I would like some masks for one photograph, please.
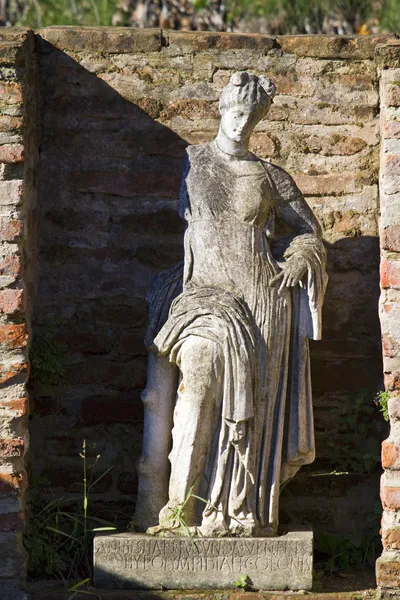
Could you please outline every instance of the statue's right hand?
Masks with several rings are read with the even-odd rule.
[[[303,265],[301,261],[295,260],[288,260],[284,265],[281,272],[272,278],[270,285],[273,286],[277,285],[280,281],[280,285],[278,290],[278,294],[281,294],[284,288],[287,288],[296,286],[302,278],[306,270],[306,265]]]

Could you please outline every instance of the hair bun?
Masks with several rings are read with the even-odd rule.
[[[243,72],[237,72],[232,75],[230,79],[230,83],[236,86],[242,86],[249,82],[249,74],[245,71],[241,71]]]
[[[276,93],[276,87],[272,80],[264,76],[260,76],[258,79],[259,83],[263,88],[272,101]]]

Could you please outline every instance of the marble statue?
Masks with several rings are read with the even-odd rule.
[[[276,536],[280,487],[303,466],[315,460],[308,339],[321,339],[321,311],[327,280],[321,228],[291,176],[281,168],[259,158],[249,151],[249,138],[256,125],[269,112],[276,90],[271,80],[244,72],[235,73],[221,94],[219,104],[221,119],[218,135],[212,142],[187,147],[180,194],[180,215],[185,221],[184,262],[157,277],[148,298],[150,310],[147,343],[150,350],[147,387],[143,395],[145,414],[143,453],[138,465],[139,483],[136,516],[137,526],[154,534],[179,534],[182,514],[190,530],[200,536]],[[273,230],[276,218],[286,223],[293,233],[277,240]]]

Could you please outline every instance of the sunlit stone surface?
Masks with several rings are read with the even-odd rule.
[[[193,540],[189,538],[159,538],[138,534],[124,534],[96,537],[94,548],[94,580],[97,588],[157,589],[234,588],[234,584],[241,575],[248,575],[248,584],[257,589],[310,589],[312,584],[312,532],[293,532],[284,536],[273,538],[200,538]]]

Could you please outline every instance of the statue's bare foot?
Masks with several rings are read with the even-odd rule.
[[[170,527],[159,525],[158,526],[154,526],[147,529],[146,532],[149,535],[161,537],[201,537],[202,534],[199,532],[199,528],[195,526],[185,527],[187,526],[174,527]]]
[[[244,518],[240,519],[236,519],[232,518],[230,522],[229,530],[231,535],[235,537],[258,537],[259,525],[252,519],[248,519]]]
[[[203,518],[201,526],[197,528],[198,530],[198,534],[204,537],[226,537],[230,535],[230,531],[225,522],[225,521],[219,513],[212,513],[212,514]]]

